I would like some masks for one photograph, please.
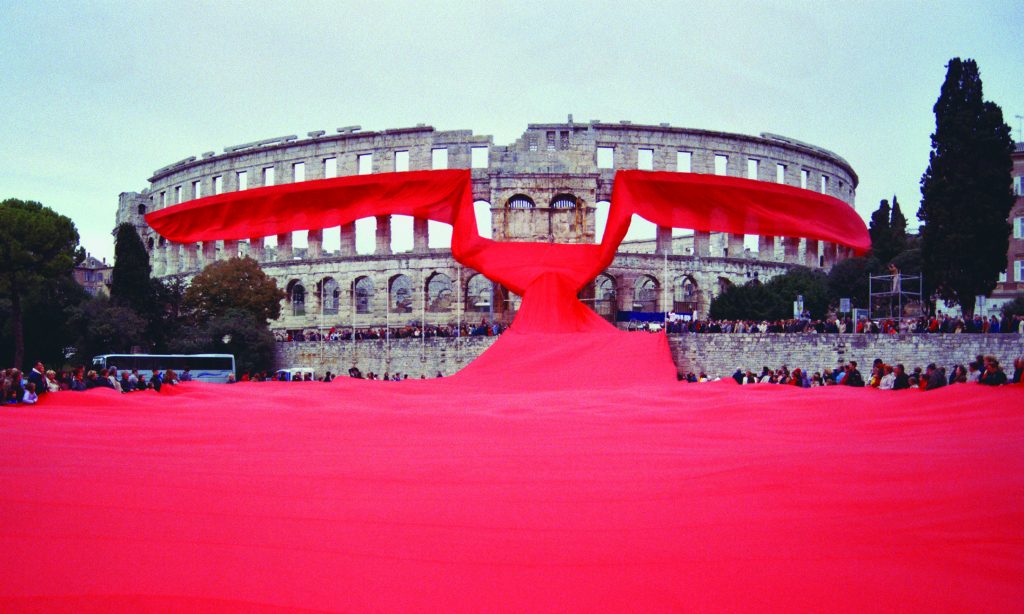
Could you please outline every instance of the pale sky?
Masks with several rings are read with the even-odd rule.
[[[110,259],[118,193],[143,189],[153,170],[189,156],[263,138],[357,124],[370,131],[426,123],[440,130],[469,129],[508,145],[531,123],[601,119],[750,133],[775,132],[829,149],[846,158],[858,173],[857,210],[866,219],[882,199],[896,194],[912,226],[920,199],[919,178],[927,166],[934,106],[950,57],[975,58],[980,66],[986,98],[999,104],[1018,141],[1024,106],[1024,2],[629,2],[219,2],[28,2],[0,0],[0,118],[0,196],[37,200],[73,219],[89,252]]]

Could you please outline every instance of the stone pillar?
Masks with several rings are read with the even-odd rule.
[[[704,231],[694,231],[694,237],[693,256],[701,258],[706,258],[710,256],[710,232]]]
[[[238,248],[239,244],[238,240],[224,240],[223,245],[222,259],[229,259],[238,257],[239,252]]]
[[[249,239],[249,256],[258,262],[263,260],[264,256],[264,237],[254,237]]]
[[[165,259],[164,270],[164,275],[173,275],[178,273],[180,267],[178,259],[180,244],[169,241],[167,241],[164,247],[165,252],[164,259]]]
[[[742,258],[744,254],[744,234],[738,234],[728,233],[728,256],[731,258]]]
[[[775,258],[775,236],[758,235],[758,259],[764,261],[773,261]]]
[[[152,274],[158,277],[165,274],[166,266],[166,247],[161,245],[155,245],[151,252]]]
[[[291,231],[286,233],[277,234],[277,261],[290,261],[293,259],[292,244],[292,235]]]
[[[799,254],[800,238],[784,237],[783,240],[784,258],[784,262],[794,264],[799,263]]]
[[[816,268],[820,266],[818,245],[818,241],[813,239],[805,239],[805,262],[808,267]]]
[[[340,254],[343,256],[356,256],[356,239],[355,222],[340,226]]]
[[[824,266],[827,268],[831,268],[836,262],[836,252],[837,244],[830,242],[823,242],[823,246]]]
[[[376,217],[376,238],[375,255],[391,255],[391,220],[390,215],[380,215]]]
[[[657,228],[655,254],[660,255],[673,255],[672,232],[672,228],[658,225]]]
[[[204,241],[202,244],[202,255],[203,259],[202,266],[205,267],[213,263],[216,258],[216,241]]]
[[[194,243],[189,243],[184,245],[185,255],[185,271],[188,272],[194,271],[199,268],[198,261],[198,244]]]
[[[323,233],[323,229],[316,229],[314,230],[309,230],[307,239],[308,249],[308,257],[314,259],[322,257]]]
[[[414,236],[413,251],[417,253],[426,253],[429,249],[429,231],[428,220],[418,218],[414,218],[414,224],[413,228]]]

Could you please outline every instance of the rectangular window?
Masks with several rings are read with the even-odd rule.
[[[162,207],[166,206],[166,191],[160,193],[160,206]]]
[[[489,151],[488,147],[471,147],[471,168],[488,168],[489,164]]]
[[[213,194],[221,194],[223,191],[223,176],[214,176],[213,179]]]
[[[432,149],[432,169],[438,170],[439,169],[448,169],[448,148],[438,148],[436,149]]]
[[[782,164],[776,164],[776,183],[785,184],[786,169],[786,165]]]
[[[537,137],[531,135],[528,139],[528,147],[529,151],[533,152],[538,151],[538,144]]]
[[[1024,282],[1024,260],[1016,260],[1014,270],[1014,282]]]
[[[610,169],[614,167],[614,147],[597,147],[597,167],[600,169]]]
[[[238,171],[237,174],[237,183],[239,191],[248,189],[248,176],[247,171]]]
[[[823,175],[822,174],[820,185],[821,189],[821,193],[827,193],[828,187],[828,177]]]
[[[560,131],[560,149],[566,150],[570,148],[570,133],[567,131]]]
[[[640,170],[653,170],[653,149],[638,149],[637,168]]]
[[[555,131],[547,131],[546,135],[547,139],[547,151],[554,151],[556,147],[556,135]]]
[[[372,154],[359,154],[357,157],[357,172],[359,175],[372,174],[372,168],[373,158]]]
[[[677,151],[677,172],[692,172],[692,153],[687,151]]]
[[[747,178],[755,180],[758,179],[758,171],[759,161],[755,159],[747,159]]]
[[[715,174],[723,176],[727,175],[728,157],[724,155],[715,155],[714,162]]]
[[[177,186],[175,189],[175,203],[179,205],[182,201],[182,186]]]
[[[1022,186],[1022,182],[1024,182],[1024,177],[1020,176],[1016,176],[1013,178],[1014,184],[1014,196],[1020,196],[1024,195],[1024,186]]]
[[[333,178],[337,177],[337,157],[331,157],[323,159],[323,178]]]
[[[409,151],[405,150],[400,151],[395,151],[394,156],[394,172],[404,172],[409,171]]]
[[[300,182],[305,181],[305,163],[301,162],[292,164],[293,170],[293,182]]]
[[[1024,239],[1024,217],[1015,217],[1013,224],[1013,239]]]
[[[800,188],[807,189],[809,177],[809,172],[802,169],[800,175]]]
[[[998,278],[998,283],[1006,283],[1007,281],[1007,271],[1003,270],[1005,271],[1000,272]]]
[[[270,186],[275,185],[275,167],[268,167],[263,169],[262,173],[263,175],[263,186]]]
[[[201,198],[201,181],[195,181],[192,183],[193,193],[193,199]]]

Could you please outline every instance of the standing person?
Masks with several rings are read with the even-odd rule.
[[[47,389],[44,364],[40,361],[38,361],[28,375],[28,383],[34,384],[34,389],[40,394],[45,394]]]

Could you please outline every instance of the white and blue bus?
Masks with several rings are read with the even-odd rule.
[[[105,368],[116,367],[119,372],[137,370],[139,374],[149,378],[155,369],[161,372],[172,369],[180,375],[186,368],[190,369],[193,381],[220,383],[226,383],[230,375],[235,374],[235,363],[234,356],[230,354],[167,354],[163,355],[151,354],[107,354],[93,357],[93,369],[99,370]]]

